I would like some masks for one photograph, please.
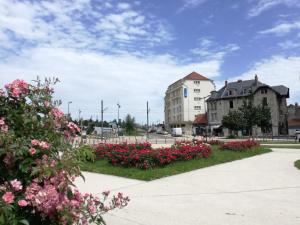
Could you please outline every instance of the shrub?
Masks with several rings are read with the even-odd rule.
[[[246,151],[256,147],[259,147],[260,145],[261,144],[257,141],[251,140],[248,140],[244,141],[232,141],[226,142],[220,145],[220,149],[225,150],[242,151]]]
[[[73,123],[67,121],[67,117],[58,108],[59,102],[52,99],[53,90],[51,86],[57,81],[46,80],[44,84],[39,81],[34,85],[29,84],[22,80],[16,80],[5,86],[6,91],[0,89],[0,169],[0,224],[26,224],[35,225],[39,224],[64,225],[93,223],[104,224],[102,214],[117,207],[124,207],[129,200],[121,194],[114,196],[108,204],[103,204],[108,195],[108,191],[103,193],[103,199],[87,194],[82,194],[74,187],[73,182],[77,176],[81,175],[75,153],[69,140],[79,132],[79,128]]]
[[[89,162],[94,162],[96,157],[95,151],[91,146],[87,145],[84,145],[80,147],[75,150],[75,154],[77,159],[78,160],[82,162],[86,162],[91,161]]]
[[[221,145],[225,142],[221,142],[223,141],[212,139],[214,140],[209,140],[207,143],[211,145]]]
[[[163,166],[175,161],[179,161],[188,160],[201,157],[206,158],[211,155],[211,149],[209,145],[204,144],[200,142],[178,142],[170,148],[164,148],[152,149],[150,143],[129,144],[125,143],[121,144],[101,144],[94,146],[97,158],[107,158],[110,163],[117,166],[134,167],[145,169],[154,168],[154,167]]]

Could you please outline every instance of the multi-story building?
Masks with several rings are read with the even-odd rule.
[[[188,135],[192,134],[192,128],[196,115],[206,113],[205,101],[205,97],[209,96],[211,91],[215,90],[215,86],[213,81],[193,71],[192,73],[177,81],[170,85],[167,90],[165,96],[165,125],[168,130],[175,127],[182,127],[184,133]]]
[[[210,97],[207,101],[208,111],[208,126],[212,132],[223,132],[224,136],[228,135],[228,130],[223,128],[222,127],[222,122],[223,116],[227,115],[230,110],[236,110],[242,107],[244,101],[251,101],[256,106],[262,104],[266,105],[270,108],[271,116],[272,134],[276,136],[280,134],[287,134],[288,130],[287,122],[288,112],[286,99],[289,98],[289,88],[282,85],[276,86],[270,86],[258,81],[257,75],[255,75],[255,79],[249,80],[239,80],[235,82],[229,82],[225,81],[225,85],[220,90],[212,92]],[[253,129],[255,134],[260,135],[262,130],[258,128]]]

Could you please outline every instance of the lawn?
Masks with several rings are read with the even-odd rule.
[[[300,169],[300,160],[296,160],[298,161],[294,161],[296,162],[294,164],[296,168]]]
[[[82,171],[87,171],[124,177],[148,181],[161,178],[190,171],[201,168],[207,167],[218,164],[228,162],[245,158],[265,153],[271,152],[271,150],[267,148],[263,147],[254,149],[244,152],[222,151],[218,149],[218,146],[213,146],[213,153],[211,157],[207,158],[202,158],[185,161],[176,162],[163,167],[145,170],[136,168],[128,168],[113,166],[105,159],[98,160],[93,163],[84,163],[81,167]]]
[[[270,148],[278,148],[293,149],[300,149],[300,145],[275,145],[269,144],[271,145],[267,144],[269,145],[263,145],[263,147]]]
[[[295,140],[264,140],[259,142],[262,144],[300,144],[300,142]]]

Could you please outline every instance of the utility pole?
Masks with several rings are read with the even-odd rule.
[[[149,136],[149,116],[150,108],[149,110],[148,100],[147,103],[147,139]]]
[[[69,101],[68,104],[68,119],[69,121],[71,117],[70,116],[69,107],[72,102],[73,101]]]
[[[102,141],[104,137],[103,134],[103,121],[104,123],[103,119],[103,115],[105,110],[107,110],[107,106],[104,110],[103,105],[103,100],[101,100],[101,139]]]
[[[118,110],[118,114],[117,127],[117,132],[119,138],[119,111],[120,107],[121,107],[119,103],[117,103]]]

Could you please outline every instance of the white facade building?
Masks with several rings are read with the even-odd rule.
[[[168,130],[174,127],[181,127],[186,135],[192,135],[192,129],[196,114],[197,115],[206,113],[205,97],[209,96],[211,91],[215,91],[215,86],[213,81],[193,71],[192,73],[170,85],[167,90],[165,96],[165,125]]]

